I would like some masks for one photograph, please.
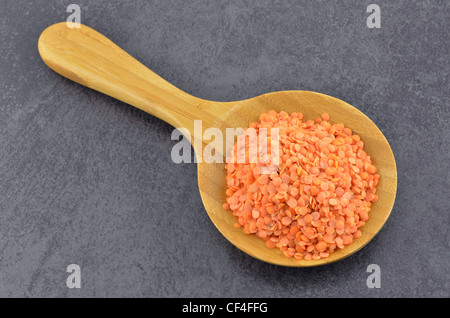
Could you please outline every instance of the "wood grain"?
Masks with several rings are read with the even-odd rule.
[[[271,109],[288,112],[301,111],[307,119],[313,119],[325,112],[329,113],[333,122],[343,123],[361,137],[365,144],[365,150],[372,157],[381,177],[377,192],[380,201],[373,204],[370,219],[362,230],[363,236],[345,248],[332,253],[327,259],[306,261],[286,258],[279,250],[266,248],[263,240],[253,235],[245,235],[242,230],[233,228],[236,218],[228,211],[223,210],[222,205],[225,200],[225,171],[223,163],[198,163],[198,180],[200,192],[207,213],[218,230],[233,244],[246,253],[260,260],[278,265],[300,267],[322,265],[339,260],[356,252],[369,242],[380,230],[390,215],[395,199],[397,184],[397,174],[395,160],[389,144],[383,134],[371,120],[356,108],[341,100],[319,93],[307,91],[285,91],[270,93],[246,100],[230,102],[218,102],[201,99],[188,94],[177,88],[160,77],[98,32],[84,25],[79,28],[70,28],[63,22],[48,27],[39,37],[38,48],[42,58],[49,67],[58,73],[76,82],[111,96],[151,114],[167,122],[176,128],[185,127],[194,137],[194,120],[202,120],[202,131],[212,127],[219,128],[225,137],[225,128],[247,127],[250,122],[258,120],[260,114]],[[199,143],[193,142],[193,146],[197,154],[201,153],[208,142],[203,141]]]

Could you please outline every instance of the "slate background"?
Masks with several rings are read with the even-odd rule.
[[[66,7],[74,1],[27,1],[5,0],[0,11],[0,297],[406,297],[449,297],[449,227],[450,187],[449,64],[448,1],[375,1],[381,6],[382,29],[368,29],[366,7],[373,1],[86,1],[76,0],[81,8],[81,21],[104,34],[160,75],[182,89],[201,98],[224,101],[243,99],[271,91],[298,89],[318,91],[345,100],[367,114],[381,129],[391,144],[398,165],[398,194],[391,217],[376,238],[358,253],[342,261],[318,268],[283,268],[258,261],[236,249],[214,227],[203,208],[196,181],[196,166],[192,164],[173,164],[170,159],[172,126],[125,104],[67,80],[45,67],[37,51],[37,39],[46,26],[67,19]],[[66,268],[71,263],[80,264],[82,272],[82,289],[66,288]],[[381,267],[381,289],[368,289],[366,267],[373,262]]]

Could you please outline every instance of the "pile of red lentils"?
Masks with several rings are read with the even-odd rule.
[[[251,123],[248,127],[265,133],[270,147],[272,128],[278,128],[279,146],[277,168],[273,168],[273,160],[268,162],[267,158],[259,158],[252,160],[248,159],[249,148],[253,146],[248,142],[241,146],[235,145],[232,157],[227,158],[227,184],[225,210],[230,210],[237,219],[236,228],[243,228],[244,233],[256,235],[265,241],[267,248],[279,248],[285,256],[308,260],[326,258],[337,249],[343,248],[362,236],[360,228],[368,221],[372,203],[377,201],[376,187],[380,177],[368,154],[363,150],[364,144],[360,137],[342,124],[331,124],[329,115],[325,113],[314,120],[303,121],[303,114],[298,112],[289,114],[283,111],[277,112],[273,110],[260,115],[260,122]],[[242,164],[237,160],[242,154],[247,157]]]

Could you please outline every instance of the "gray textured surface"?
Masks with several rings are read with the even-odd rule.
[[[39,57],[37,43],[40,32],[49,25],[67,19],[66,6],[74,1],[8,1],[1,2],[0,23],[0,296],[59,297],[103,296],[178,297],[271,297],[351,297],[450,296],[449,270],[450,140],[448,1],[375,1],[382,9],[382,29],[366,28],[366,1],[76,1],[82,8],[82,22],[103,33],[157,73],[185,91],[202,98],[225,101],[247,98],[271,91],[295,89],[313,90],[343,99],[366,113],[383,131],[392,146],[398,165],[398,194],[392,216],[376,238],[355,255],[326,267],[299,269],[278,267],[255,260],[235,248],[214,227],[203,208],[196,183],[196,166],[192,164],[175,165],[170,159],[172,127],[125,104],[64,79],[46,67]],[[66,288],[66,267],[72,263],[80,264],[82,271],[82,289],[74,290]],[[381,266],[382,289],[368,289],[366,268],[371,262]]]

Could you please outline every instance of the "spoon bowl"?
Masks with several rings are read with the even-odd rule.
[[[73,29],[65,22],[52,25],[44,30],[39,39],[38,46],[41,57],[48,66],[58,73],[76,82],[111,96],[164,120],[176,128],[185,128],[193,138],[192,144],[197,156],[202,153],[207,142],[196,139],[196,135],[203,136],[203,132],[209,128],[219,128],[225,137],[225,128],[246,128],[250,122],[258,121],[259,115],[270,110],[292,112],[303,112],[305,119],[313,119],[326,112],[330,115],[333,122],[342,123],[360,136],[364,142],[364,149],[371,157],[381,177],[377,189],[379,199],[372,207],[369,220],[361,230],[363,236],[341,250],[337,250],[327,258],[318,260],[297,260],[285,257],[279,249],[267,249],[263,240],[253,235],[244,234],[242,230],[232,227],[236,220],[230,211],[225,211],[222,206],[225,201],[226,172],[224,163],[198,163],[198,182],[201,197],[206,210],[214,225],[231,243],[244,252],[260,260],[277,265],[296,267],[304,267],[322,265],[342,259],[356,252],[369,242],[380,230],[390,215],[394,203],[397,185],[397,176],[395,160],[388,142],[376,125],[365,115],[354,107],[339,99],[319,93],[308,91],[283,91],[265,94],[245,100],[230,102],[218,102],[201,99],[188,94],[177,88],[160,77],[101,34],[85,25],[79,24]],[[194,124],[195,120],[202,120],[201,134],[197,133]]]

